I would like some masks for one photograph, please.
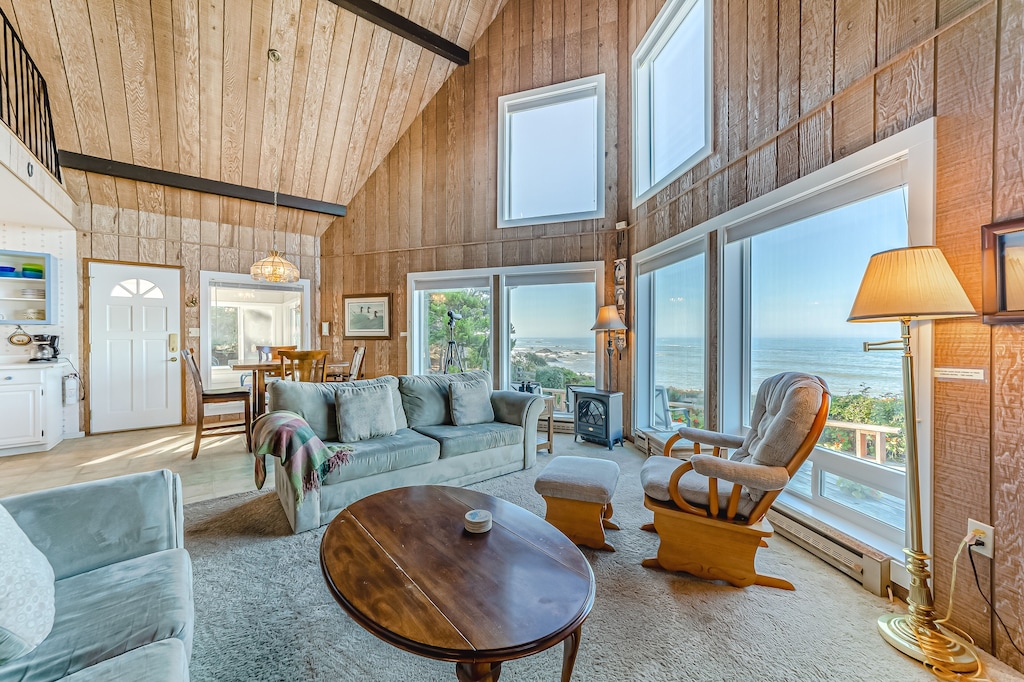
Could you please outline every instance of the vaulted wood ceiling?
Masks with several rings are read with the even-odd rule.
[[[59,149],[272,191],[277,163],[281,162],[280,192],[346,204],[456,67],[451,62],[323,0],[0,0],[1,4],[47,81]],[[506,0],[379,0],[381,4],[469,50]],[[104,183],[85,182],[81,175],[76,200],[103,203],[114,198],[101,196]],[[284,59],[272,66],[266,56],[269,48],[279,49]]]

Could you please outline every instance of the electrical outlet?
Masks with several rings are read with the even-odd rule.
[[[984,544],[982,546],[974,545],[970,547],[970,550],[980,555],[993,558],[994,544],[994,527],[977,521],[973,519],[969,519],[968,526],[968,533],[972,533],[983,540]]]

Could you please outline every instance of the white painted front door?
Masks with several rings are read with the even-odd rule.
[[[91,262],[89,268],[90,423],[90,432],[95,433],[182,424],[181,400],[182,382],[179,339],[181,331],[180,308],[180,269]]]

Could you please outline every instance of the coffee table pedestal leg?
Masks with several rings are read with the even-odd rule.
[[[570,682],[581,638],[581,632],[582,626],[580,626],[569,635],[563,642],[563,662],[561,682]]]
[[[497,682],[500,676],[501,662],[497,662],[470,663],[462,662],[456,664],[456,671],[458,682]]]

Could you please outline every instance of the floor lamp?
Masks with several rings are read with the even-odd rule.
[[[909,515],[910,546],[904,549],[910,581],[907,614],[888,614],[879,618],[878,627],[881,635],[889,644],[905,654],[930,665],[957,672],[967,672],[977,669],[977,660],[967,644],[951,636],[935,623],[933,598],[929,582],[928,556],[923,548],[913,363],[910,341],[910,321],[941,319],[976,315],[973,306],[938,247],[911,247],[878,253],[871,257],[848,320],[852,322],[900,321],[902,338],[892,341],[865,343],[864,350],[903,350],[902,369],[904,394],[907,492]]]
[[[613,333],[620,330],[624,331],[628,329],[619,316],[616,304],[602,306],[599,310],[598,316],[592,330],[597,331],[606,331],[607,339],[607,345],[606,350],[608,361],[607,391],[612,392],[612,356],[614,351],[613,346]]]

